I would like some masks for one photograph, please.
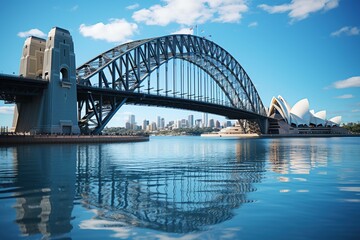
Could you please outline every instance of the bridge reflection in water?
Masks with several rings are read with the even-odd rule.
[[[117,227],[138,227],[173,233],[186,233],[201,230],[205,227],[225,221],[233,217],[233,210],[250,201],[246,194],[256,190],[252,184],[261,181],[264,165],[265,147],[259,142],[240,141],[235,145],[226,146],[226,143],[217,145],[196,142],[186,150],[185,157],[180,160],[176,158],[176,152],[183,151],[181,143],[166,151],[161,141],[154,145],[143,144],[144,149],[140,153],[136,144],[118,144],[98,145],[22,146],[11,148],[16,170],[14,183],[6,184],[12,199],[16,197],[16,221],[22,234],[27,235],[41,234],[45,236],[51,236],[69,233],[73,227],[110,229],[111,224]],[[91,219],[82,221],[80,226],[72,226],[72,222],[75,218],[73,211],[75,199],[87,209],[95,209],[97,214]],[[0,176],[1,184],[4,188],[4,176]]]
[[[75,195],[75,185],[76,177],[75,173],[76,161],[76,147],[69,145],[29,146],[23,145],[13,149],[14,164],[17,169],[16,179],[10,188],[14,191],[13,197],[17,199],[14,207],[16,210],[16,222],[19,226],[21,233],[25,235],[41,234],[45,236],[57,235],[70,232],[72,228],[70,221],[73,208],[73,203]]]
[[[98,208],[96,220],[104,220],[117,221],[115,225],[134,226],[175,233],[186,233],[200,230],[204,227],[222,222],[233,217],[232,211],[247,202],[252,201],[247,199],[246,194],[256,190],[251,184],[260,181],[264,167],[264,161],[255,161],[258,152],[257,145],[244,141],[236,145],[236,160],[232,153],[220,160],[216,154],[216,149],[203,149],[211,146],[193,146],[193,149],[187,149],[189,157],[184,160],[170,159],[156,159],[157,154],[152,155],[155,158],[141,159],[137,162],[130,157],[132,150],[116,163],[108,160],[111,156],[111,150],[106,146],[80,146],[78,153],[77,182],[76,193],[82,195],[84,205],[89,208]],[[97,221],[95,220],[82,224],[84,228],[92,228]],[[162,150],[160,143],[157,149],[152,149],[156,152]],[[202,156],[202,158],[194,159],[190,156]],[[177,151],[176,147],[172,151]],[[97,222],[101,225],[102,221]]]

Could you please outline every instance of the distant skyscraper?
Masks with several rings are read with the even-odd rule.
[[[133,125],[133,124],[137,123],[135,121],[135,115],[131,115],[133,114],[129,115],[129,119],[128,122]]]
[[[165,127],[165,119],[163,118],[161,118],[160,125],[160,129],[164,129]]]
[[[221,126],[220,122],[217,120],[216,119],[215,126],[216,128],[220,128]]]
[[[145,132],[147,129],[148,124],[149,126],[149,121],[145,119],[143,122],[142,128]]]
[[[194,126],[194,116],[193,115],[189,115],[188,118],[188,126],[189,128],[193,128]]]
[[[210,119],[208,125],[208,127],[214,128],[215,126],[215,124],[214,119]]]
[[[160,129],[161,127],[161,117],[159,116],[157,116],[157,129]]]
[[[196,119],[195,122],[195,126],[200,128],[201,126],[202,120],[200,119]]]
[[[208,127],[208,114],[207,113],[203,113],[203,117],[202,121],[203,127]]]
[[[154,122],[152,122],[150,126],[149,124],[150,128],[150,131],[156,131],[157,130],[156,123]]]

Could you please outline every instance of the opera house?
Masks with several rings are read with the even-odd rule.
[[[275,97],[272,98],[268,112],[268,116],[270,117],[269,126],[269,134],[348,134],[347,130],[339,126],[341,122],[341,116],[337,116],[330,119],[326,119],[326,111],[324,110],[316,112],[313,110],[309,110],[309,101],[305,98],[299,101],[292,107],[290,106],[284,98],[279,95],[277,98]]]

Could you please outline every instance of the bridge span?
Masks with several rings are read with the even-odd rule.
[[[250,78],[240,64],[225,50],[210,40],[192,35],[173,35],[136,41],[117,46],[97,56],[75,69],[73,45],[70,33],[66,30],[59,28],[54,28],[50,32],[47,40],[35,38],[25,41],[20,70],[21,77],[5,75],[0,75],[0,99],[17,104],[15,127],[17,131],[32,131],[54,133],[100,133],[115,114],[124,104],[135,104],[183,109],[206,112],[224,116],[230,119],[247,120],[256,122],[263,133],[267,133],[267,116],[265,108],[257,91]],[[31,113],[30,108],[37,114],[29,123],[25,123]],[[51,55],[51,51],[57,53]],[[50,60],[47,54],[51,56]]]

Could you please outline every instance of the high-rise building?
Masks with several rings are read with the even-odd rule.
[[[203,127],[208,127],[208,114],[207,113],[203,113],[203,117],[202,121]]]
[[[194,116],[193,115],[189,115],[188,118],[188,126],[189,128],[193,128],[194,126]]]
[[[157,116],[157,129],[160,129],[161,127],[161,117],[159,116]]]
[[[157,123],[153,122],[148,126],[150,127],[150,131],[156,131],[157,129],[156,124]]]
[[[188,126],[188,121],[186,119],[182,119],[181,121],[180,128],[187,128]]]
[[[133,125],[133,124],[137,123],[135,121],[135,115],[131,115],[133,114],[129,115],[129,119],[128,122]]]
[[[145,119],[143,122],[142,128],[145,132],[147,129],[148,124],[149,126],[149,121]]]
[[[160,129],[164,129],[165,127],[165,119],[163,118],[161,118],[160,125]]]
[[[208,127],[214,128],[215,126],[215,124],[214,119],[210,119],[208,125]]]
[[[201,123],[202,125],[202,120],[200,119],[196,119],[195,122],[195,126],[200,128],[202,126]]]
[[[221,129],[221,125],[219,121],[217,120],[216,119],[215,126],[215,127],[219,129],[220,127]]]

